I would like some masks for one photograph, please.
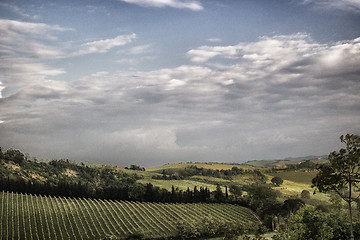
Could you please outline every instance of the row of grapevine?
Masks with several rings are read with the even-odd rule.
[[[102,200],[78,198],[74,199],[63,197],[54,197],[4,192],[0,192],[0,212],[1,216],[0,225],[0,233],[1,239],[81,239],[101,239],[107,237],[125,238],[128,234],[141,233],[148,237],[157,238],[176,235],[178,221],[187,222],[201,221],[202,218],[209,217],[226,222],[258,223],[257,216],[248,209],[239,206],[228,204],[191,203],[187,204],[183,203],[145,203],[139,202]]]

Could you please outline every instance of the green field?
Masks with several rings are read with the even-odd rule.
[[[308,190],[311,194],[311,198],[323,201],[328,201],[329,197],[328,194],[318,192],[314,195],[313,193],[315,189],[311,187],[312,183],[312,179],[316,176],[317,172],[316,170],[312,171],[281,171],[273,173],[267,173],[268,180],[268,184],[272,178],[276,176],[280,177],[284,180],[283,184],[279,187],[274,187],[274,189],[280,191],[283,195],[284,198],[291,197],[300,197],[302,190]]]
[[[155,203],[120,201],[94,200],[81,198],[52,197],[4,192],[0,192],[0,236],[4,239],[97,239],[112,238],[123,239],[131,234],[142,234],[148,238],[157,238],[173,236],[177,234],[178,221],[190,223],[200,221],[204,218],[213,218],[223,222],[233,222],[245,225],[259,223],[257,216],[250,210],[240,206],[228,204],[216,204],[198,203],[184,204]]]
[[[314,171],[284,171],[272,173],[268,173],[273,177],[278,176],[285,180],[288,180],[293,182],[302,183],[310,185],[312,184],[312,179],[317,175],[318,171]]]

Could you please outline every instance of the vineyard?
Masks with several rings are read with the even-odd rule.
[[[248,209],[240,206],[227,204],[193,203],[161,203],[118,201],[98,200],[94,199],[55,197],[12,193],[2,191],[0,195],[0,233],[1,239],[85,239],[124,238],[132,234],[141,234],[149,238],[164,238],[177,235],[178,222],[200,222],[205,217],[215,218],[223,222],[233,222],[245,225],[258,222],[257,216]]]

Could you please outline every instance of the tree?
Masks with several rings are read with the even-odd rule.
[[[334,212],[324,212],[317,208],[309,205],[305,205],[289,218],[285,225],[280,228],[278,233],[276,233],[271,239],[278,240],[303,240],[314,239],[330,240],[349,239],[350,235],[350,232],[346,225],[345,215]],[[359,233],[355,232],[356,239],[359,239]]]
[[[283,206],[285,211],[286,210],[287,212],[289,217],[297,211],[303,206],[306,204],[300,199],[288,199],[286,201],[285,199]]]
[[[4,159],[7,161],[12,161],[16,163],[21,165],[24,160],[24,154],[22,153],[18,150],[12,149],[8,149],[4,154]]]
[[[329,165],[322,165],[318,167],[319,171],[317,175],[312,181],[313,187],[317,187],[320,192],[334,191],[347,202],[349,211],[350,229],[350,239],[354,240],[353,228],[352,211],[351,205],[360,195],[354,198],[352,189],[357,186],[360,181],[360,136],[347,134],[345,137],[343,134],[340,138],[341,142],[346,144],[346,148],[341,148],[338,153],[335,151],[329,154],[328,158],[330,163]]]
[[[248,193],[247,197],[249,200],[249,204],[250,208],[256,212],[260,217],[263,217],[265,213],[264,210],[270,205],[276,203],[276,191],[273,190],[269,185],[261,184],[253,184],[249,186],[248,187],[247,191]]]
[[[232,184],[231,186],[230,184],[229,190],[232,195],[241,196],[242,196],[242,187],[234,184]]]
[[[281,177],[275,176],[275,177],[271,179],[271,181],[274,185],[279,186],[283,183],[283,179]]]
[[[217,201],[220,202],[222,201],[224,197],[223,193],[219,184],[218,183],[215,191],[215,196],[214,196]]]
[[[301,198],[304,199],[310,199],[310,192],[307,190],[303,190],[301,193]]]

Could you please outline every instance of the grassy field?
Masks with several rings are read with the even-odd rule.
[[[235,166],[239,168],[248,169],[252,170],[257,169],[263,171],[267,169],[266,167],[258,167],[245,164],[210,163],[181,163],[177,164],[168,164],[161,166],[147,169],[146,173],[142,173],[144,178],[137,181],[141,183],[151,183],[156,186],[170,190],[172,186],[181,190],[186,190],[188,187],[192,190],[194,186],[201,187],[206,187],[212,191],[216,189],[216,184],[220,184],[224,193],[226,191],[224,186],[228,186],[231,184],[241,185],[254,183],[255,179],[253,175],[239,175],[233,176],[229,179],[218,178],[209,176],[193,176],[185,180],[157,180],[150,178],[155,175],[160,175],[155,172],[159,172],[164,169],[180,169],[194,165],[205,168],[214,170],[229,169]],[[292,171],[281,171],[264,174],[268,178],[267,183],[271,183],[271,179],[276,176],[281,177],[284,181],[280,187],[274,187],[274,189],[280,191],[283,195],[281,199],[285,199],[289,197],[300,197],[302,190],[308,190],[311,194],[311,198],[323,201],[328,201],[328,195],[320,193],[313,195],[314,190],[311,186],[312,180],[316,175],[317,171],[294,170]],[[265,164],[261,161],[258,161],[261,165]],[[269,161],[271,165],[276,161]]]
[[[290,197],[300,197],[303,190],[308,190],[311,194],[311,198],[322,201],[328,201],[329,197],[328,194],[321,193],[317,192],[315,195],[311,193],[313,193],[315,189],[311,187],[311,183],[312,179],[317,175],[317,171],[311,171],[307,172],[303,171],[282,171],[280,172],[267,174],[268,179],[268,183],[271,183],[271,179],[276,176],[280,177],[284,180],[283,184],[279,187],[274,187],[274,189],[280,191],[283,195],[283,199]]]
[[[158,187],[167,189],[167,190],[171,191],[173,185],[177,189],[181,190],[186,191],[189,186],[189,190],[193,190],[196,185],[198,189],[201,187],[206,188],[206,187],[211,191],[217,190],[216,189],[216,185],[197,181],[189,180],[160,180],[148,178],[144,178],[146,179],[141,179],[137,181],[137,182],[145,184],[147,183],[151,183],[153,185]],[[225,187],[222,187],[223,192],[225,192]]]
[[[313,171],[282,171],[274,173],[269,173],[270,176],[273,177],[277,176],[283,178],[281,179],[288,180],[294,182],[308,184],[306,185],[311,185],[312,183],[312,179],[316,176],[318,172],[315,170]]]
[[[202,203],[178,204],[119,201],[95,200],[79,198],[52,197],[4,192],[0,192],[0,236],[4,239],[102,239],[123,239],[132,234],[141,234],[145,237],[157,238],[173,236],[177,235],[177,228],[179,221],[187,223],[201,222],[205,218],[210,218],[225,222],[232,222],[246,226],[250,223],[259,224],[258,217],[250,210],[241,206],[226,204],[212,204]]]

